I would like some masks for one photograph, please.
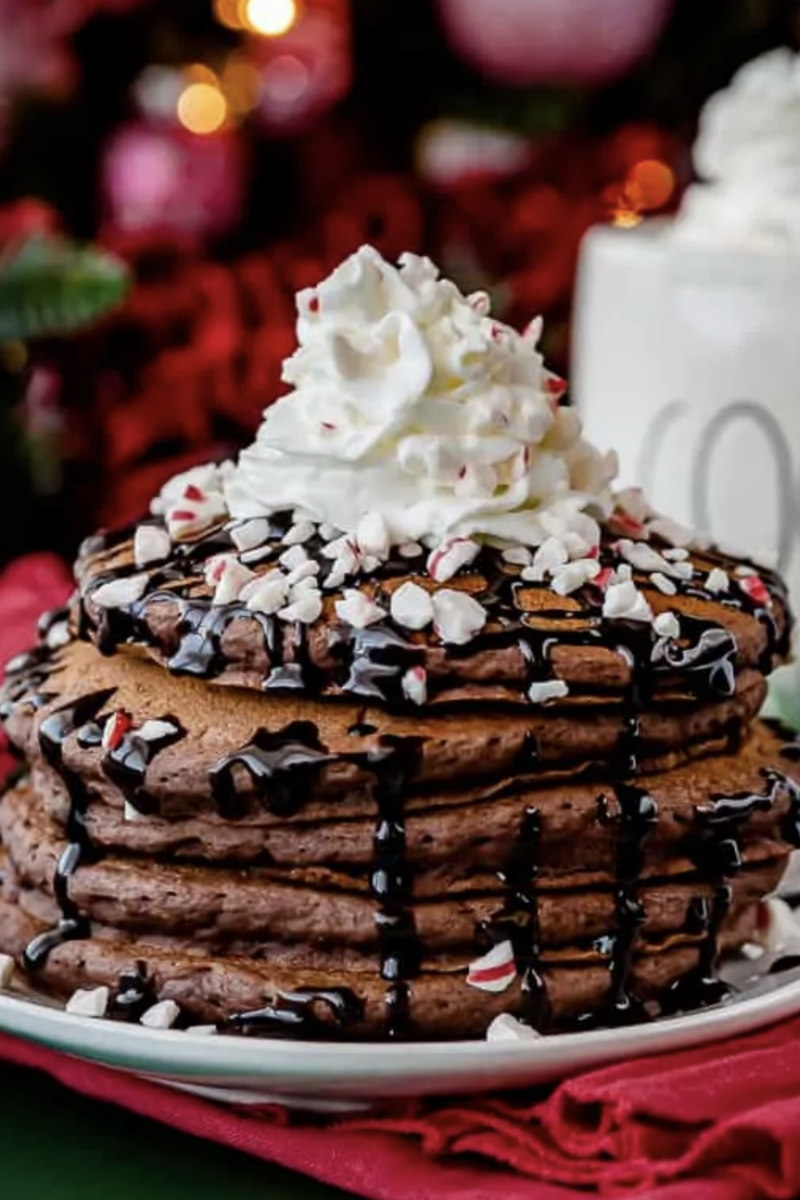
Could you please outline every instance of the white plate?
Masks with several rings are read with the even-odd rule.
[[[793,971],[785,980],[773,975],[752,990],[752,994],[712,1008],[636,1026],[553,1035],[526,1042],[458,1042],[383,1044],[307,1043],[274,1039],[155,1030],[108,1020],[76,1016],[39,1001],[0,993],[0,1029],[75,1056],[146,1076],[230,1103],[261,1104],[276,1100],[293,1105],[337,1112],[395,1098],[442,1094],[463,1094],[542,1083],[593,1067],[631,1057],[677,1050],[755,1030],[800,1011],[800,973]]]

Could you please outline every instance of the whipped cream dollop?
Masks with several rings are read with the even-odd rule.
[[[703,181],[688,188],[674,226],[675,235],[685,239],[742,242],[765,241],[790,241],[800,238],[800,56],[783,47],[756,58],[737,71],[728,87],[712,96],[703,108],[693,154],[695,168]]]
[[[482,536],[536,546],[552,534],[572,530],[594,543],[593,520],[611,511],[610,482],[617,469],[614,455],[602,455],[582,439],[576,412],[557,403],[564,384],[546,369],[537,347],[542,322],[534,322],[523,335],[492,318],[486,293],[464,296],[427,258],[405,253],[396,267],[365,245],[316,287],[298,293],[298,349],[284,364],[283,378],[293,389],[267,409],[255,440],[224,478],[224,495],[231,517],[242,520],[293,508],[297,519],[324,523],[346,534],[355,533],[365,516],[379,514],[393,546],[416,540],[433,547],[451,536]]]

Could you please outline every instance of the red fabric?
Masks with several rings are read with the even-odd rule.
[[[374,1200],[491,1200],[573,1200],[590,1195],[635,1197],[641,1200],[789,1200],[800,1192],[800,1017],[750,1036],[674,1054],[634,1060],[569,1079],[546,1095],[470,1098],[407,1105],[389,1115],[322,1122],[292,1115],[280,1109],[234,1110],[0,1034],[0,1058],[45,1071],[69,1087],[180,1129],[286,1166]],[[35,554],[0,573],[0,659],[31,644],[37,613],[64,601],[69,591],[68,574],[57,559]]]
[[[47,553],[36,553],[17,560],[0,572],[0,676],[4,663],[11,657],[35,643],[37,619],[43,611],[64,604],[71,591],[70,576],[63,562],[55,556]],[[0,780],[15,763],[7,749],[7,743],[0,732]]]

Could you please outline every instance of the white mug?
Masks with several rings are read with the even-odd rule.
[[[800,612],[800,253],[781,248],[731,247],[691,244],[672,237],[669,222],[653,220],[631,230],[597,227],[584,238],[579,268],[571,387],[589,439],[603,448],[614,447],[620,455],[621,482],[642,484],[656,508],[710,536],[720,544],[775,563],[789,582],[796,610]]]

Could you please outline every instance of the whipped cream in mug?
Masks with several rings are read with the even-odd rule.
[[[800,56],[784,47],[764,54],[745,65],[734,76],[728,87],[712,96],[702,110],[693,156],[698,175],[705,181],[688,188],[674,225],[674,235],[688,240],[754,242],[794,241],[800,237]]]
[[[415,540],[433,546],[452,536],[479,536],[536,546],[555,532],[573,531],[594,545],[594,518],[608,514],[612,506],[609,485],[616,472],[615,455],[602,455],[583,439],[575,410],[558,406],[562,382],[546,370],[537,347],[542,322],[536,321],[522,334],[492,318],[486,293],[465,296],[426,258],[406,253],[395,268],[370,246],[362,246],[318,286],[298,294],[298,349],[284,364],[283,377],[293,390],[267,409],[256,437],[224,479],[224,500],[233,519],[250,518],[294,508],[303,517],[352,534],[365,514],[380,514],[393,545]]]

